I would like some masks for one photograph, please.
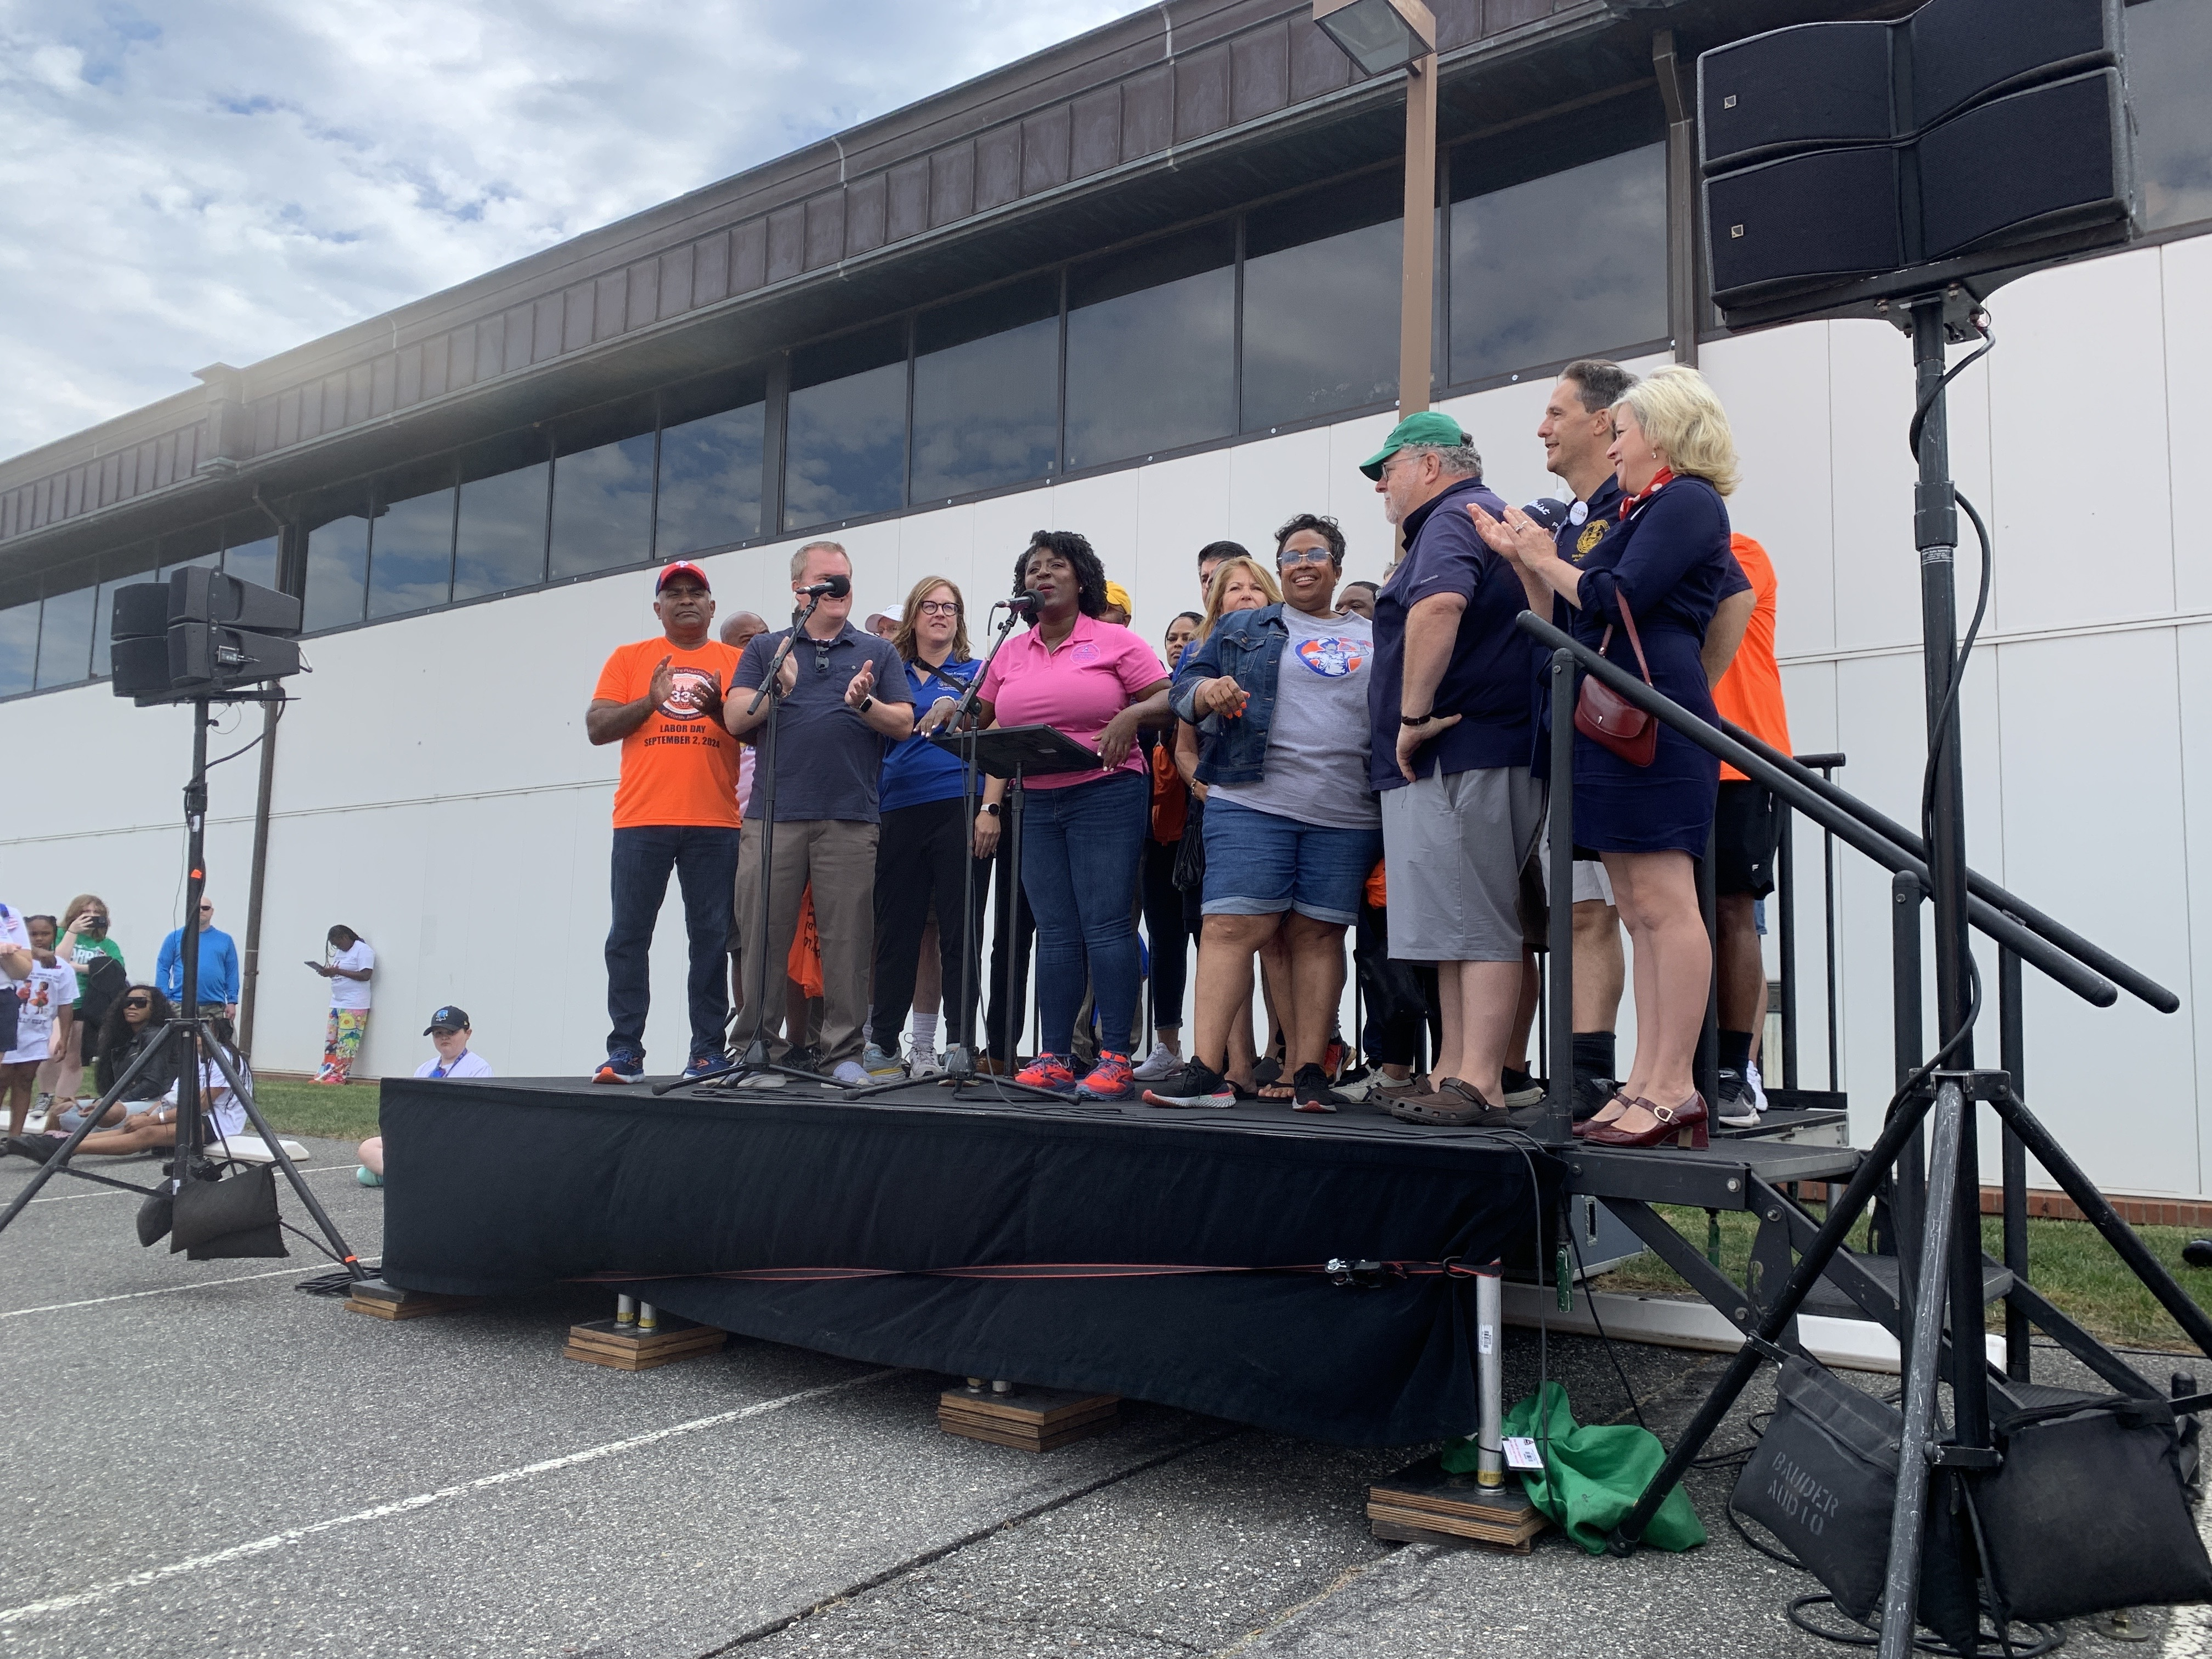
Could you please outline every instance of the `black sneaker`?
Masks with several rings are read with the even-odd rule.
[[[1237,1097],[1235,1089],[1219,1073],[1194,1059],[1188,1061],[1175,1075],[1145,1091],[1142,1097],[1146,1103],[1166,1108],[1233,1108]]]
[[[1502,1072],[1503,1104],[1509,1109],[1536,1104],[1544,1100],[1544,1086],[1525,1072],[1506,1066]]]
[[[1331,1087],[1328,1074],[1322,1065],[1308,1064],[1298,1068],[1294,1079],[1292,1107],[1295,1111],[1310,1113],[1335,1113],[1348,1099]]]
[[[1572,1115],[1576,1122],[1586,1121],[1603,1110],[1619,1090],[1618,1080],[1608,1078],[1583,1075],[1578,1073],[1576,1078],[1573,1096]]]
[[[1717,1120],[1722,1126],[1747,1129],[1758,1127],[1761,1120],[1756,1100],[1747,1079],[1741,1073],[1730,1069],[1723,1069],[1717,1074],[1715,1102]]]

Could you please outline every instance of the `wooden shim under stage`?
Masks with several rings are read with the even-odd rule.
[[[611,1318],[571,1326],[563,1354],[568,1358],[628,1370],[643,1370],[719,1350],[727,1340],[724,1330],[663,1315],[659,1329],[641,1334],[635,1324],[620,1327]]]
[[[1530,1541],[1548,1522],[1529,1500],[1517,1477],[1509,1474],[1504,1487],[1481,1488],[1471,1477],[1450,1475],[1443,1469],[1439,1458],[1432,1455],[1370,1486],[1367,1512],[1374,1535],[1398,1541],[1454,1542],[1479,1541],[1527,1553]]]
[[[954,1387],[940,1395],[938,1416],[940,1428],[952,1434],[1017,1449],[1041,1452],[1108,1431],[1117,1424],[1119,1396],[1031,1388],[1011,1395],[992,1395]]]
[[[446,1295],[407,1290],[387,1285],[379,1279],[356,1282],[343,1305],[348,1310],[386,1320],[404,1320],[468,1309],[479,1305],[483,1298]]]

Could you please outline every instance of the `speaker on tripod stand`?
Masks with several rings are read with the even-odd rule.
[[[1897,22],[1828,22],[1775,31],[1705,54],[1698,63],[1701,162],[1711,294],[1732,326],[1838,314],[1878,314],[1883,301],[1961,283],[1978,299],[1996,284],[2051,262],[2122,245],[2137,233],[2139,214],[2124,71],[2122,0],[1935,0]]]

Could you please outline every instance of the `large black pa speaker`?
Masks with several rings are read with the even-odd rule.
[[[1897,23],[1817,23],[1774,32],[1704,54],[1698,64],[1709,278],[1712,298],[1734,325],[1862,308],[1971,278],[2015,275],[2050,260],[2124,242],[2136,228],[2136,205],[2122,50],[2122,0],[1933,0]]]
[[[1707,52],[1698,60],[1700,160],[1707,175],[1796,149],[1907,139],[1987,98],[2121,61],[2123,0],[1931,0],[1907,17],[1893,22],[1843,21],[1817,23],[1772,31]]]
[[[1718,174],[1706,184],[1711,280],[1715,301],[1725,308],[1948,260],[1994,246],[2027,243],[2105,224],[2124,236],[2132,200],[2125,104],[2118,72],[2107,69],[1995,99],[1905,143],[1805,151]]]
[[[167,579],[119,586],[113,595],[110,622],[112,691],[145,705],[210,697],[301,672],[302,664],[294,636],[300,631],[302,608],[299,599],[201,567],[188,567],[171,573]]]

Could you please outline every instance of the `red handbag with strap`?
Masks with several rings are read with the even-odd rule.
[[[1659,725],[1649,712],[1624,698],[1594,676],[1586,675],[1580,688],[1574,714],[1574,729],[1629,763],[1640,767],[1651,765],[1655,758]],[[1645,685],[1653,685],[1632,612],[1624,592],[1616,585],[1614,596]],[[1600,655],[1604,655],[1613,634],[1609,625],[1600,643]]]

